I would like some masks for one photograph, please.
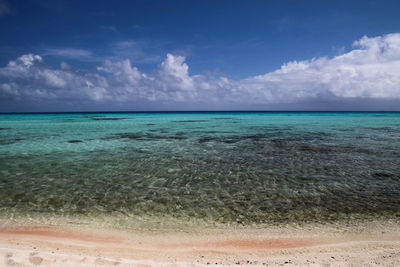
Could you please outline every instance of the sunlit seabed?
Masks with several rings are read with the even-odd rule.
[[[400,212],[400,113],[371,113],[263,112],[241,113],[129,113],[0,115],[0,218],[27,218],[50,217],[79,218],[83,221],[100,219],[118,224],[139,221],[143,224],[156,225],[168,219],[177,222],[200,221],[206,224],[230,225],[235,224],[250,225],[300,223],[327,223],[346,221],[385,219],[396,220]]]

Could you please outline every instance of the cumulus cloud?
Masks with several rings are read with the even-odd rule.
[[[310,60],[289,62],[272,72],[239,80],[231,80],[226,77],[212,77],[204,75],[190,75],[188,66],[184,57],[168,54],[164,61],[151,73],[143,73],[128,60],[114,61],[106,61],[92,73],[74,69],[63,62],[60,68],[53,68],[45,64],[41,56],[32,54],[24,55],[0,69],[0,76],[4,82],[0,84],[0,96],[9,98],[82,99],[93,101],[109,101],[126,102],[143,100],[171,104],[179,102],[192,103],[208,103],[233,104],[237,103],[254,104],[279,104],[313,100],[339,99],[400,99],[400,34],[391,34],[373,38],[365,37],[353,43],[353,50],[331,58],[315,58]]]
[[[20,57],[14,61],[10,61],[6,67],[0,69],[0,77],[8,78],[8,82],[0,84],[0,96],[6,97],[14,96],[18,98],[45,99],[62,99],[66,100],[83,99],[97,100],[106,99],[109,97],[107,89],[109,86],[106,79],[96,74],[75,70],[70,70],[67,68],[56,69],[44,64],[42,57],[38,55],[28,54]]]
[[[180,56],[175,56],[169,53],[166,59],[159,65],[158,69],[149,74],[142,73],[136,67],[132,67],[130,60],[126,60],[114,62],[106,60],[105,63],[97,68],[97,71],[107,73],[108,80],[113,88],[113,95],[119,100],[125,101],[135,99],[144,99],[154,101],[173,101],[200,100],[201,94],[198,90],[204,89],[206,82],[203,76],[199,75],[189,76],[189,66],[184,62],[185,58]]]
[[[295,61],[284,64],[281,68],[276,71],[242,80],[239,84],[240,91],[247,91],[254,96],[259,96],[259,99],[266,99],[272,102],[292,102],[300,99],[311,98],[321,98],[333,96],[340,98],[400,98],[400,34],[392,34],[384,36],[373,38],[364,37],[353,44],[355,49],[347,53],[331,58],[319,58],[299,62]]]

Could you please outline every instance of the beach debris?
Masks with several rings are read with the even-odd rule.
[[[19,264],[20,263],[18,263],[11,258],[8,258],[6,261],[6,265],[13,266],[15,266]]]
[[[107,266],[114,265],[119,265],[120,263],[121,262],[117,261],[101,258],[97,258],[95,262],[96,265],[109,265]]]
[[[36,256],[32,256],[29,258],[29,262],[33,264],[34,265],[40,265],[42,263],[43,259],[42,257]]]

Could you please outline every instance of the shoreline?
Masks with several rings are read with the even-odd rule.
[[[320,266],[324,265],[335,266],[395,266],[400,264],[400,223],[395,221],[391,223],[379,222],[367,223],[356,226],[341,226],[324,225],[299,228],[288,226],[264,228],[243,228],[176,230],[156,230],[118,229],[114,227],[102,227],[90,225],[58,225],[31,223],[21,223],[2,221],[0,225],[0,261],[9,266],[211,266],[229,266],[233,265],[256,266]]]

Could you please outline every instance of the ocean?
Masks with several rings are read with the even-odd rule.
[[[246,225],[350,222],[359,220],[394,219],[400,217],[400,112],[151,112],[133,113],[88,113],[0,114],[0,217],[6,219],[64,218],[85,221],[105,221],[114,225],[134,225],[162,226],[165,221],[172,221],[176,224],[194,222],[206,225]]]

